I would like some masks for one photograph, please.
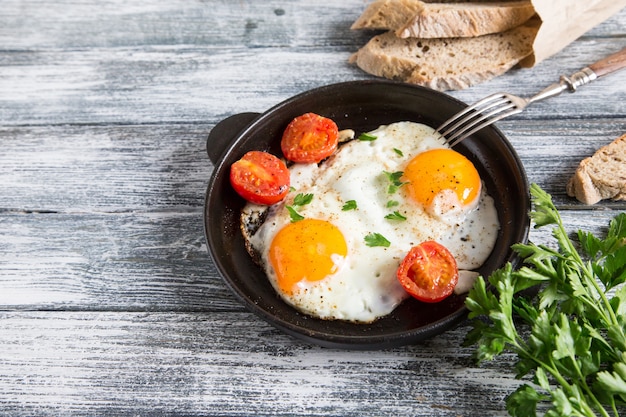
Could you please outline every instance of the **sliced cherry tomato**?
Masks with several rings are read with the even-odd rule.
[[[249,202],[266,205],[274,204],[280,201],[286,196],[289,191],[290,183],[290,173],[284,162],[275,156],[269,153],[260,151],[249,151],[242,158],[231,165],[230,176],[230,182],[236,192]]]
[[[293,119],[287,127],[282,137],[281,148],[285,157],[289,160],[298,163],[317,163],[333,154],[337,148],[338,144],[338,128],[334,121],[328,118],[312,113],[307,113]]]
[[[406,256],[397,271],[397,276],[400,282],[408,293],[420,301],[432,303],[438,302],[451,295],[458,281],[458,271],[456,260],[446,247],[434,241],[426,241],[412,248]]]

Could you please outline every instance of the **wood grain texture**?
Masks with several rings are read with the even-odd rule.
[[[241,9],[226,3],[210,2],[211,16],[203,30],[211,41],[200,39],[192,42],[181,33],[187,20],[176,21],[177,14],[184,20],[187,6],[175,3],[151,5],[144,13],[139,6],[125,8],[118,3],[104,4],[104,15],[83,14],[89,3],[72,7],[62,13],[45,11],[61,7],[37,2],[33,4],[9,2],[7,13],[13,29],[4,29],[0,38],[6,59],[0,63],[0,119],[11,125],[34,124],[91,124],[114,123],[135,124],[164,122],[215,122],[234,113],[246,111],[264,111],[290,96],[321,85],[355,79],[372,78],[347,62],[348,56],[367,40],[367,35],[347,29],[351,14],[345,11],[360,10],[360,5],[321,3],[309,6],[292,3],[292,13],[278,16],[273,11],[276,7],[255,2],[240,3]],[[611,19],[604,30],[599,29],[549,60],[531,69],[516,70],[466,91],[451,93],[469,103],[494,91],[504,90],[523,95],[531,94],[556,81],[561,74],[569,74],[617,50],[613,35],[624,29],[617,16]],[[580,89],[575,96],[584,101],[573,113],[568,100],[557,99],[529,107],[522,118],[593,117],[619,113],[619,103],[626,101],[626,77],[622,73]],[[245,16],[257,16],[264,13],[290,21],[281,25],[276,22],[252,25],[250,38],[259,43],[247,44],[245,35],[232,33],[247,25]],[[188,13],[197,13],[198,24],[204,24],[205,5],[197,4]],[[612,86],[612,100],[606,100],[599,94],[606,82]],[[276,44],[283,31],[288,32],[288,41]],[[226,44],[214,41],[218,35],[231,39]],[[18,40],[30,42],[30,46],[11,45]],[[20,14],[19,27],[9,17]],[[127,40],[128,44],[113,42],[118,36]],[[525,78],[525,83],[515,82],[520,76]],[[303,18],[314,20],[297,25]],[[143,38],[133,40],[129,32]],[[331,13],[339,7],[344,13]]]
[[[206,153],[206,139],[211,126],[207,124],[185,125],[167,125],[124,126],[114,125],[85,125],[0,128],[0,137],[4,150],[0,157],[0,175],[4,197],[0,206],[4,209],[63,212],[110,212],[127,211],[186,210],[204,205],[204,195],[212,169]]]
[[[0,190],[3,194],[0,210],[9,211],[69,213],[76,212],[115,213],[131,211],[196,210],[204,205],[204,194],[213,169],[206,153],[206,140],[212,124],[134,125],[114,125],[78,125],[15,127],[0,127],[3,149],[0,153]],[[559,205],[577,204],[576,200],[566,197],[564,184],[574,172],[580,160],[620,135],[626,128],[626,116],[613,118],[526,120],[507,120],[497,124],[514,146],[527,172],[529,181],[538,183],[552,194]],[[608,200],[594,207],[620,207]]]
[[[0,289],[0,308],[11,310],[163,311],[201,312],[243,310],[223,282],[209,257],[203,235],[201,209],[183,213],[175,212],[81,214],[77,213],[0,213]],[[591,210],[565,210],[563,216],[571,233],[581,229],[603,234],[615,213],[613,209]],[[534,243],[551,244],[550,229],[531,230],[530,238]]]
[[[287,52],[282,48],[270,48],[261,54],[258,49],[208,51],[203,49],[167,46],[163,48],[136,49],[128,48],[10,52],[12,61],[19,61],[20,65],[0,66],[0,119],[11,125],[72,124],[134,124],[207,122],[214,123],[232,114],[247,111],[263,112],[291,96],[322,85],[358,79],[373,79],[347,63],[350,52],[331,47],[295,47]],[[450,93],[458,98],[469,103],[496,91],[506,91],[524,96],[532,94],[557,81],[560,75],[569,75],[596,59],[612,52],[614,48],[612,39],[601,38],[583,41],[568,54],[559,54],[559,65],[543,63],[534,68],[515,70],[469,90]],[[530,106],[518,119],[602,117],[608,114],[620,114],[620,103],[626,101],[626,77],[623,72],[582,87],[573,95],[578,101],[574,111],[567,92],[564,96]],[[601,93],[608,84],[612,87],[611,100],[606,100]],[[517,77],[525,77],[525,84],[516,83]],[[255,68],[265,69],[252,76]],[[212,85],[220,85],[217,93]]]
[[[141,313],[21,313],[0,313],[4,331],[0,334],[1,364],[0,386],[7,387],[0,394],[1,403],[22,415],[67,415],[85,412],[109,416],[142,415],[242,416],[259,415],[360,416],[364,415],[395,416],[404,414],[414,416],[446,416],[478,403],[483,416],[502,416],[503,396],[519,384],[512,375],[503,373],[499,367],[506,364],[507,356],[479,367],[472,364],[472,348],[462,348],[459,343],[469,328],[461,327],[422,343],[405,348],[374,352],[357,352],[326,349],[302,343],[277,331],[246,313],[180,314]]]
[[[504,398],[520,383],[512,376],[510,355],[477,367],[471,360],[472,348],[460,346],[469,328],[467,323],[423,343],[384,351],[355,352],[320,348],[287,336],[245,310],[221,279],[209,255],[203,233],[204,194],[213,168],[206,155],[206,136],[221,119],[239,112],[263,112],[295,94],[329,83],[373,78],[346,62],[373,33],[348,29],[369,1],[139,0],[67,1],[5,0],[0,8],[0,382],[0,416],[295,416],[505,416]],[[571,232],[581,228],[602,234],[614,214],[626,209],[624,202],[606,202],[588,207],[566,196],[564,185],[579,161],[626,130],[626,71],[581,87],[578,92],[533,105],[521,114],[497,124],[517,150],[530,179],[552,194]],[[469,103],[498,90],[526,96],[625,46],[626,10],[597,26],[557,55],[530,69],[516,69],[491,81],[450,95]],[[531,230],[531,241],[553,245],[549,229]]]

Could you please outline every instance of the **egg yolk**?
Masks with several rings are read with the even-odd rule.
[[[410,161],[404,171],[404,178],[409,182],[406,186],[409,194],[414,200],[426,208],[431,207],[435,198],[444,193],[452,192],[458,202],[464,207],[472,205],[480,194],[481,184],[480,176],[471,161],[461,154],[451,149],[442,148],[428,150],[417,155]]]
[[[293,293],[295,284],[303,280],[312,281],[318,281],[337,271],[339,261],[347,255],[347,246],[344,236],[337,227],[327,221],[315,219],[304,219],[288,225],[279,231],[272,241],[269,251],[269,259],[277,277],[278,285],[283,292],[289,294]]]

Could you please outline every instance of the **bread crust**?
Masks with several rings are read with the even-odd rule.
[[[535,13],[533,6],[528,0],[509,3],[495,3],[491,4],[483,3],[472,3],[451,5],[447,4],[438,4],[426,5],[419,11],[402,27],[396,30],[396,35],[402,38],[412,37],[427,38],[474,37],[494,33],[503,32],[520,25],[529,20]]]
[[[535,14],[534,8],[529,0],[469,3],[427,3],[417,0],[378,0],[368,6],[358,19],[352,25],[351,29],[383,29],[395,31],[397,36],[403,38],[413,37],[429,38],[472,37],[505,31],[525,23]]]
[[[505,32],[469,38],[435,39],[399,38],[391,31],[376,36],[349,58],[354,63],[363,70],[374,75],[424,86],[441,91],[463,89],[490,79],[507,71],[532,52],[532,44],[537,32],[537,25],[525,24]]]
[[[395,30],[405,25],[408,19],[422,9],[425,5],[422,1],[410,0],[377,0],[369,5],[352,25],[350,29],[374,29]]]
[[[609,144],[602,147],[591,156],[581,161],[576,171],[569,181],[566,187],[567,194],[586,204],[591,205],[605,199],[626,200],[626,133]]]

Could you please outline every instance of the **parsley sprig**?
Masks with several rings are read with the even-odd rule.
[[[394,172],[382,171],[389,182],[389,185],[387,190],[388,194],[395,194],[399,189],[399,188],[408,183],[402,181],[401,178],[405,172],[401,171]]]
[[[360,141],[373,141],[377,139],[377,136],[366,133],[361,133],[358,137],[357,139]]]
[[[531,216],[536,228],[551,225],[558,249],[532,244],[517,244],[513,246],[525,265],[515,271],[510,263],[491,275],[487,281],[496,289],[495,294],[488,290],[484,278],[480,276],[465,301],[474,324],[465,341],[466,345],[477,344],[476,357],[479,361],[490,360],[507,350],[517,354],[515,367],[518,378],[529,376],[534,384],[525,383],[507,398],[506,407],[511,416],[535,416],[539,405],[547,409],[545,416],[619,416],[618,407],[626,403],[626,288],[623,284],[626,280],[626,213],[620,213],[610,222],[607,235],[602,239],[582,230],[577,233],[577,245],[569,238],[559,214],[550,196],[534,183],[530,188],[534,206]],[[522,291],[535,287],[536,296],[528,298]]]
[[[364,239],[366,243],[367,246],[372,247],[389,247],[391,242],[387,240],[384,236],[379,233],[371,233],[367,235],[366,235]]]
[[[342,211],[346,211],[355,210],[357,209],[357,202],[354,200],[347,200],[342,207]]]
[[[308,194],[298,193],[294,198],[292,206],[285,206],[290,215],[291,222],[295,222],[305,219],[297,210],[298,208],[311,203],[313,198],[313,194]]]
[[[393,211],[395,212],[386,215],[385,218],[385,219],[392,220],[404,221],[408,219],[398,211]]]

